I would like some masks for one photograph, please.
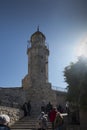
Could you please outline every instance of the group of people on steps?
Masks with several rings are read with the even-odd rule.
[[[59,111],[58,111],[56,107],[52,107],[54,106],[49,102],[45,107],[44,104],[41,106],[41,113],[38,119],[39,121],[38,120],[39,123],[38,130],[47,130],[48,126],[48,121],[50,121],[52,125],[52,130],[62,130],[63,125],[64,121],[63,117]]]
[[[47,130],[48,126],[48,121],[50,121],[52,125],[52,130],[62,130],[63,122],[63,118],[60,112],[62,111],[58,111],[58,108],[57,107],[53,107],[53,106],[49,101],[47,105],[46,106],[44,102],[42,102],[41,108],[41,112],[38,118],[37,124],[38,122],[38,128],[36,129],[41,130]],[[25,102],[22,107],[22,108],[24,111],[24,116],[30,116],[31,114],[31,102],[29,101],[27,102]],[[60,106],[59,107],[60,109]]]
[[[50,121],[52,125],[52,130],[62,130],[63,122],[63,118],[61,114],[57,109],[56,107],[52,107],[54,106],[49,102],[46,107],[46,108],[45,110],[43,106],[41,106],[41,113],[38,118],[37,120],[38,124],[38,126],[37,130],[47,130],[48,126],[48,121]],[[10,121],[10,119],[8,115],[0,115],[0,130],[10,130],[9,126],[8,128],[8,124]],[[22,108],[24,111],[24,116],[25,116],[29,115],[30,117],[31,111],[31,104],[29,100],[28,102],[26,102],[24,103]]]

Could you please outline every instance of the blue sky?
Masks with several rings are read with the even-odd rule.
[[[65,67],[71,63],[69,62],[75,61],[77,58],[76,54],[75,49],[82,39],[87,36],[87,0],[0,0],[0,87],[17,87],[21,86],[21,81],[28,72],[28,61],[26,52],[27,46],[27,42],[30,38],[30,37],[37,29],[38,24],[40,28],[40,30],[46,37],[46,41],[49,45],[50,54],[49,59],[49,82],[51,82],[53,86],[56,86],[64,88],[66,87],[66,82],[65,84],[64,79],[63,72]]]

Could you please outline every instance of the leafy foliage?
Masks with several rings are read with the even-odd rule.
[[[67,96],[67,100],[76,104],[80,105],[81,108],[82,106],[82,108],[86,106],[87,108],[87,58],[80,57],[76,63],[71,63],[69,66],[65,67],[64,71],[65,83],[66,81],[68,85],[67,88],[68,91]]]

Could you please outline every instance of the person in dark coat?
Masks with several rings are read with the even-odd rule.
[[[49,114],[49,113],[52,109],[53,107],[51,103],[49,102],[46,107],[46,113]]]
[[[24,116],[27,116],[28,115],[28,111],[27,104],[26,102],[24,103],[22,108],[24,112]]]
[[[43,100],[41,106],[41,112],[46,112],[46,109],[45,100]]]
[[[29,100],[27,104],[28,113],[29,117],[31,114],[31,102]]]

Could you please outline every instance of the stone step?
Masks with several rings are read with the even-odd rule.
[[[13,128],[10,130],[34,130],[29,128],[23,128],[25,129],[21,128]]]
[[[14,124],[16,125],[11,126],[11,128],[36,128],[38,126],[35,124],[31,124],[33,125],[29,124],[22,124],[18,125]],[[51,125],[48,125],[48,128],[51,128]]]
[[[33,128],[25,127],[26,128],[19,127],[21,128],[14,127],[16,128],[11,128],[11,130],[37,130],[39,128]],[[52,128],[47,128],[47,130],[52,130]]]
[[[38,120],[34,118],[34,119],[29,117],[25,117],[23,118],[15,123],[15,124],[11,126],[11,130],[36,130],[38,122]],[[48,129],[51,129],[51,124],[52,123],[48,122]]]
[[[36,124],[16,124],[10,127],[26,127],[24,126],[32,127],[36,127],[38,125]],[[48,125],[48,127],[51,127],[51,125]]]

